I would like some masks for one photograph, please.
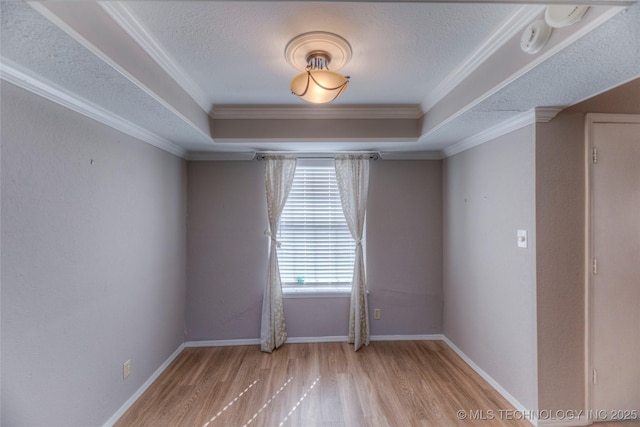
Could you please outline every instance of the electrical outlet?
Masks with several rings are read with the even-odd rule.
[[[377,308],[375,309],[374,310],[374,320],[379,320],[381,316],[381,309]]]
[[[123,380],[128,378],[130,376],[131,370],[131,361],[130,359],[123,363]]]

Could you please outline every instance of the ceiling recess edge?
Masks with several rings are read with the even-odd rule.
[[[99,2],[99,4],[105,11],[124,31],[128,33],[145,52],[156,61],[156,63],[180,85],[198,104],[205,111],[209,111],[213,102],[205,93],[191,78],[177,62],[149,32],[144,26],[135,16],[125,3],[119,1],[117,2]]]
[[[448,115],[445,119],[423,132],[419,139],[423,143],[428,137],[445,126],[449,124],[474,107],[481,103],[533,69],[551,57],[601,25],[622,11],[627,8],[618,6],[602,10],[596,16],[580,25],[575,27],[574,31],[562,39],[557,41],[554,45],[548,46],[539,54],[532,56],[531,61],[526,63],[516,71],[510,75],[501,79],[499,84],[493,86],[484,91],[482,95],[470,100],[464,105],[458,108],[456,112]],[[514,37],[521,38],[517,33]]]
[[[0,78],[30,92],[117,130],[137,139],[182,158],[187,158],[187,151],[172,142],[153,133],[89,101],[80,98],[75,94],[61,88],[26,70],[9,60],[0,58]]]
[[[71,25],[58,15],[59,11],[57,13],[50,9],[52,7],[70,7],[60,2],[52,2],[47,5],[43,2],[31,1],[27,3],[35,10],[107,64],[126,78],[165,108],[201,135],[213,142],[211,135],[207,132],[191,118],[187,116],[146,84],[134,75],[124,66],[116,61],[98,46],[85,37]],[[207,117],[206,109],[204,112],[194,99],[186,92],[190,101],[198,105],[198,110],[202,112],[203,117]],[[133,37],[133,41],[139,48],[144,50]],[[161,66],[162,71],[168,74],[172,81],[178,84]],[[90,3],[79,3],[85,5],[90,5]],[[131,37],[124,29],[124,33]],[[181,91],[186,89],[180,87]],[[94,25],[99,25],[97,21]],[[105,13],[104,9],[100,8]],[[85,14],[85,19],[88,18]]]
[[[426,112],[444,98],[457,86],[465,79],[469,76],[484,62],[488,59],[514,36],[521,33],[524,27],[544,11],[544,6],[536,5],[525,5],[520,8],[482,43],[479,47],[460,64],[451,71],[440,84],[436,87],[431,95],[421,105],[424,112]]]

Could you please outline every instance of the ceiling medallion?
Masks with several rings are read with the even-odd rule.
[[[350,62],[352,54],[351,46],[344,38],[332,33],[317,31],[302,34],[292,39],[285,48],[285,57],[288,63],[302,72],[291,80],[291,92],[305,101],[312,103],[320,104],[333,101],[345,91],[348,85],[350,77],[334,72]]]

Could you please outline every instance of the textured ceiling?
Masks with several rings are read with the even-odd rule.
[[[466,112],[457,120],[455,126],[447,126],[433,133],[428,139],[428,149],[433,150],[443,149],[508,118],[515,113],[520,113],[542,106],[570,106],[632,79],[640,77],[640,8],[640,4],[636,4],[569,46],[559,54],[555,55],[526,74]]]
[[[58,87],[66,89],[84,100],[93,102],[146,129],[150,129],[161,137],[190,149],[203,148],[210,144],[208,140],[167,110],[110,66],[101,60],[25,3],[20,1],[2,1],[2,7],[0,35],[2,42],[0,46],[3,60],[7,59]]]
[[[520,7],[515,5],[461,4],[322,3],[274,2],[191,2],[143,1],[126,3],[154,37],[185,70],[215,104],[285,104],[297,102],[288,91],[290,81],[297,72],[284,59],[284,47],[294,37],[307,31],[326,31],[336,33],[347,39],[353,48],[353,60],[340,71],[352,78],[348,91],[336,102],[346,104],[420,104],[439,83],[505,20]]]
[[[312,2],[154,1],[91,3],[1,1],[2,78],[66,105],[78,103],[80,113],[89,104],[90,115],[123,131],[145,136],[141,139],[185,157],[202,158],[205,153],[249,153],[271,150],[315,152],[369,150],[438,156],[481,133],[536,107],[566,107],[640,75],[640,4],[629,2],[630,8],[592,7],[577,25],[554,31],[548,45],[537,55],[525,55],[518,47],[523,27],[542,15],[543,7],[502,4],[363,2]],[[318,30],[334,32],[346,38],[353,47],[353,60],[340,71],[352,76],[351,88],[335,103],[322,108],[310,107],[289,93],[288,83],[296,72],[283,58],[287,41],[301,33]],[[253,116],[227,117],[215,115],[231,105]],[[358,111],[344,114],[339,107],[354,107]]]

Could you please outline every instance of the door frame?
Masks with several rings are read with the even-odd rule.
[[[640,124],[640,114],[623,114],[587,113],[585,121],[585,246],[584,276],[585,280],[585,350],[585,411],[588,415],[594,409],[592,400],[593,376],[593,327],[594,327],[592,306],[593,302],[592,295],[593,241],[592,237],[593,229],[592,217],[593,201],[592,193],[593,189],[593,164],[594,133],[593,126],[600,123],[623,124]]]

